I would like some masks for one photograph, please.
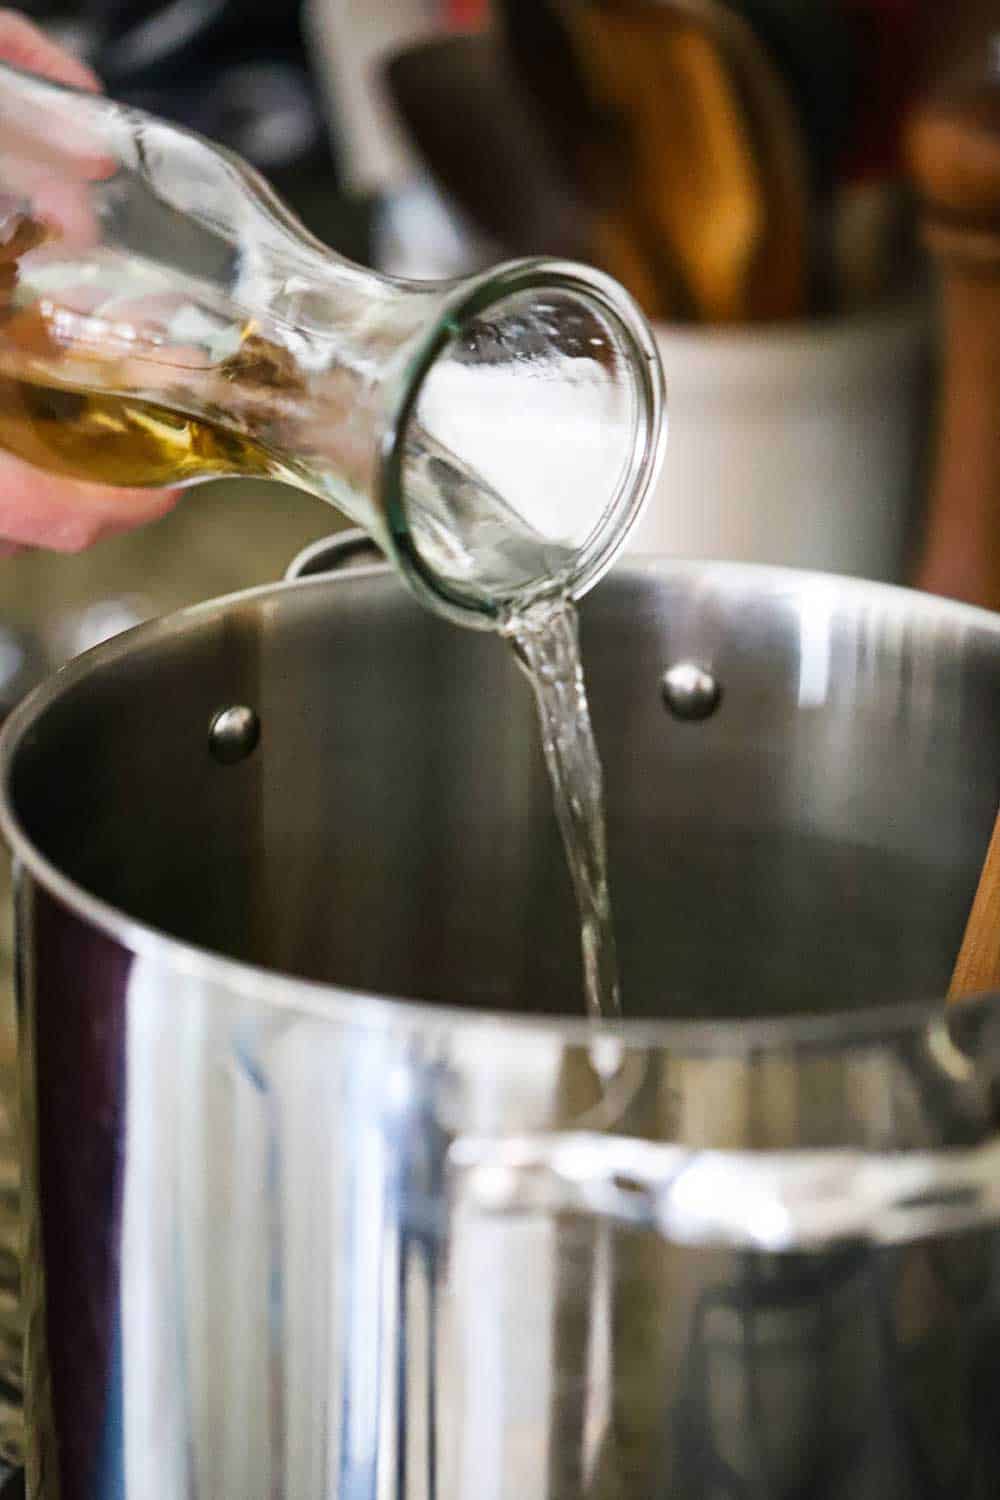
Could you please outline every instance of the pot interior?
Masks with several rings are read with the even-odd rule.
[[[17,740],[7,785],[15,816],[34,847],[87,891],[170,936],[274,970],[391,996],[575,1016],[582,1013],[578,928],[526,683],[505,645],[432,619],[382,569],[259,592],[140,631],[80,664]],[[839,1010],[944,993],[985,851],[1000,791],[1000,630],[989,616],[898,591],[810,576],[746,568],[653,564],[616,573],[585,602],[581,635],[595,727],[605,764],[613,894],[627,1016],[725,1017]],[[662,673],[682,660],[710,669],[723,689],[719,709],[702,722],[679,721],[664,706]],[[239,703],[260,716],[260,744],[238,764],[220,764],[209,751],[209,726],[218,709]]]

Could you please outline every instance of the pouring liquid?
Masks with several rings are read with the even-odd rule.
[[[541,600],[511,619],[505,629],[535,694],[543,751],[551,783],[554,806],[578,903],[586,1009],[592,1019],[612,1019],[621,1014],[618,968],[608,877],[602,767],[592,727],[580,654],[577,610],[569,599]]]

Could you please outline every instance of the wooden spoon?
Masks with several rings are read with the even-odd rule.
[[[1000,990],[1000,813],[998,813],[973,905],[948,992],[948,1001],[956,1001],[972,995]]]

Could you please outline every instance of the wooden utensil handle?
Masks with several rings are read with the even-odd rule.
[[[909,160],[924,212],[925,235],[940,272],[944,326],[943,380],[937,454],[924,547],[916,579],[920,588],[1000,610],[1000,58],[990,55],[987,61],[967,71],[919,110],[909,130]]]
[[[954,1001],[970,996],[1000,991],[1000,814],[998,814],[973,905],[950,985],[948,999]]]

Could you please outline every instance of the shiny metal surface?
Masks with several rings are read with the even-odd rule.
[[[259,717],[254,710],[246,705],[236,704],[220,710],[213,716],[209,727],[208,738],[210,752],[220,764],[230,765],[236,764],[251,754],[258,744],[260,735],[260,724]]]
[[[663,676],[662,687],[665,704],[677,719],[699,721],[708,717],[717,709],[721,701],[722,687],[714,676],[694,663],[682,662],[667,669]]]
[[[606,780],[626,1023],[596,1030],[582,1019],[577,935],[525,682],[498,642],[429,619],[378,567],[262,590],[145,627],[74,664],[17,716],[3,740],[3,819],[17,847],[30,1208],[27,1285],[33,1500],[606,1500],[995,1500],[1000,1484],[994,1405],[1000,1370],[1000,1239],[996,1198],[1000,1014],[990,1001],[945,1015],[940,1006],[1000,791],[1000,619],[894,590],[767,570],[650,564],[618,572],[585,603],[582,638]],[[713,717],[681,724],[663,711],[663,672],[689,660],[726,685]],[[223,768],[208,753],[204,729],[221,703],[255,711],[266,729],[253,756]]]

